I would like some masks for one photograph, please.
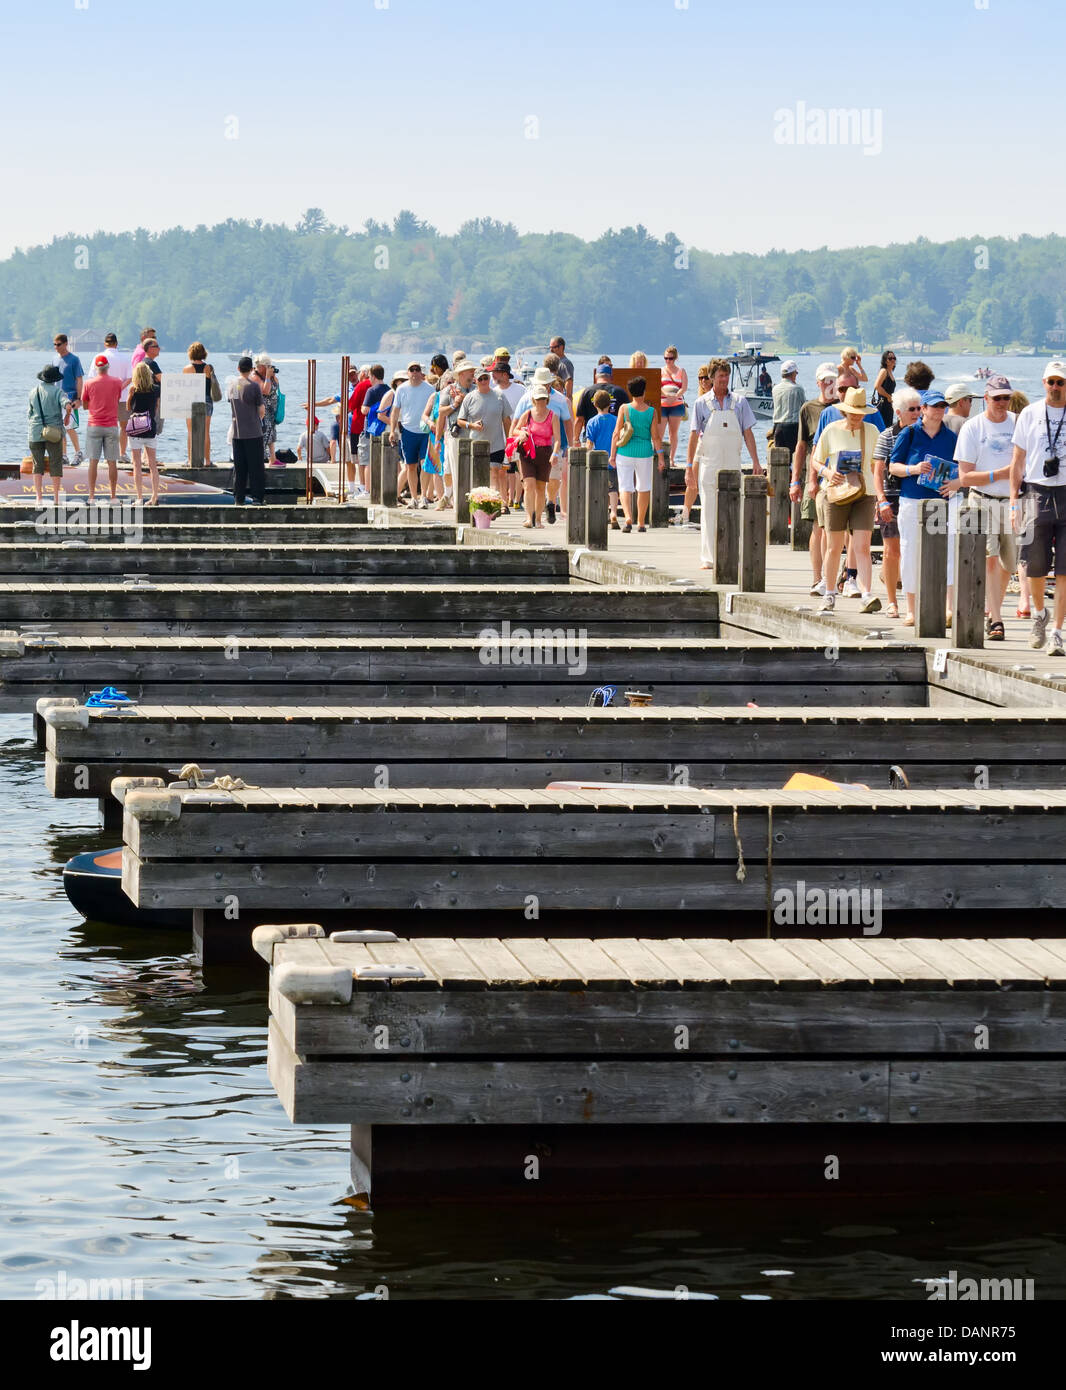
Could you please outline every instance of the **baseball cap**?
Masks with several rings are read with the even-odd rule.
[[[1043,376],[1043,380],[1047,381],[1048,377],[1055,376],[1066,379],[1066,364],[1060,359],[1054,359],[1047,364]]]
[[[793,359],[788,359],[781,365],[781,376],[784,377],[798,372],[798,365]]]
[[[992,375],[985,380],[985,393],[993,395],[1011,393],[1012,388],[1008,379],[1002,375]]]
[[[611,364],[605,363],[597,365],[595,369],[595,377],[603,376],[608,377],[613,377],[613,368]]]
[[[409,373],[413,371],[422,372],[422,365],[417,361],[410,361],[406,369]]]
[[[948,404],[944,393],[937,389],[933,388],[919,393],[922,404],[928,406]]]
[[[815,376],[818,382],[831,379],[835,381],[838,374],[836,366],[832,363],[824,362],[818,366]]]
[[[962,400],[967,398],[972,399],[975,395],[975,391],[965,383],[954,383],[949,386],[944,394],[946,400],[949,405],[957,403]]]
[[[475,373],[475,379],[477,380],[489,378],[491,374],[490,369],[486,366],[480,366]]]
[[[493,354],[496,359],[509,359],[511,355],[509,350],[504,347],[498,347]]]
[[[543,385],[538,385],[532,390],[531,397],[532,400],[550,400],[550,388]]]
[[[105,355],[101,354],[94,358],[94,365],[98,367],[102,366],[105,367],[109,367],[109,360]]]

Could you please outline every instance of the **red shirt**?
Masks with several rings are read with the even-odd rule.
[[[357,383],[349,397],[348,408],[350,419],[350,434],[358,434],[362,432],[366,423],[365,415],[362,409],[363,401],[368,391],[375,383],[372,377]]]
[[[84,381],[81,398],[89,413],[89,425],[101,427],[118,427],[117,405],[123,394],[123,387],[121,378],[117,376],[113,377],[109,374],[89,378]]]

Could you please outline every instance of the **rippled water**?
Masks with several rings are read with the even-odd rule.
[[[1033,1276],[1039,1298],[1066,1296],[1066,1239],[1060,1198],[891,1200],[677,1202],[668,1200],[510,1210],[445,1207],[366,1214],[338,1204],[347,1189],[347,1134],[343,1129],[313,1130],[290,1126],[268,1082],[265,1065],[265,999],[255,975],[214,970],[206,982],[185,953],[186,936],[84,926],[61,890],[60,867],[77,850],[105,845],[90,803],[54,801],[45,793],[41,757],[28,745],[29,718],[3,715],[0,719],[0,790],[7,849],[0,878],[0,1297],[33,1298],[60,1277],[139,1280],[150,1298],[350,1298],[386,1289],[390,1297],[549,1298],[600,1295],[619,1285],[741,1296],[925,1299],[923,1280],[956,1269],[971,1277]]]

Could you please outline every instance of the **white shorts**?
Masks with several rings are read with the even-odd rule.
[[[628,457],[618,454],[615,458],[620,492],[651,492],[654,456]]]

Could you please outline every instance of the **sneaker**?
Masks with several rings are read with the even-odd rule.
[[[554,503],[549,500],[546,504],[546,513],[548,524],[554,524],[556,519],[556,507]]]
[[[130,457],[124,453],[119,456],[117,461],[119,464],[126,465],[130,465],[132,461]]]
[[[1049,656],[1056,656],[1061,657],[1066,655],[1066,649],[1064,649],[1062,633],[1059,631],[1053,630],[1047,644],[1046,653]]]
[[[880,611],[882,607],[880,599],[875,596],[869,594],[864,596],[859,610],[864,613],[875,613]]]
[[[825,613],[830,613],[835,612],[835,607],[836,595],[833,593],[828,593],[824,595],[822,605],[818,612]]]
[[[74,460],[74,466],[80,466],[84,461],[85,456],[82,450],[78,449],[76,452]]]
[[[861,597],[861,591],[855,579],[849,577],[846,580],[843,589],[843,596],[847,598],[857,598]]]
[[[701,527],[700,523],[691,520],[685,523],[684,529],[690,531],[694,531],[698,532],[701,531]]]
[[[1031,633],[1029,641],[1029,647],[1034,650],[1040,650],[1046,645],[1046,630],[1049,619],[1049,610],[1045,607],[1042,613],[1033,616]]]
[[[812,584],[809,590],[810,595],[815,596],[825,596],[826,592],[826,588],[824,579],[820,579]]]

